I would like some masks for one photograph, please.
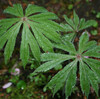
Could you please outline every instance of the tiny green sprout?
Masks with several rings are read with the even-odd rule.
[[[72,10],[73,8],[73,4],[69,4],[68,7],[69,10]]]
[[[97,12],[96,18],[100,18],[100,12]]]
[[[98,33],[98,31],[96,30],[91,30],[91,34],[93,35],[97,35]]]

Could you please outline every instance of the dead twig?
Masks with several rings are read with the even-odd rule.
[[[12,6],[13,6],[12,2],[10,1],[12,0],[8,0],[9,5]]]

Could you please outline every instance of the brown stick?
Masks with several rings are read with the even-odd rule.
[[[12,0],[8,0],[9,5],[12,6],[13,6],[12,2],[10,1]]]

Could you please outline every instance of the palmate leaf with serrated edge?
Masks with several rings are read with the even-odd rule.
[[[65,93],[66,97],[70,96],[72,91],[76,84],[76,77],[77,65],[77,61],[74,61],[74,62],[73,66],[72,66],[70,71],[66,80],[65,91]]]
[[[54,41],[55,42],[60,42],[60,34],[58,32],[64,29],[57,23],[53,21],[50,20],[54,19],[58,19],[58,18],[54,13],[48,12],[45,8],[30,4],[29,4],[25,10],[25,15],[24,15],[22,6],[20,5],[22,4],[14,4],[13,7],[9,7],[4,10],[5,13],[11,14],[17,17],[15,18],[9,18],[0,20],[0,48],[1,50],[7,41],[8,39],[8,42],[5,48],[5,60],[6,64],[7,62],[10,58],[14,49],[16,37],[20,30],[21,25],[22,27],[22,38],[20,50],[20,57],[22,61],[24,66],[27,64],[29,57],[29,45],[33,55],[37,61],[40,61],[40,52],[39,45],[46,53],[46,51],[50,51],[53,52],[53,46],[50,40]],[[10,32],[14,29],[13,28],[19,29],[17,34],[16,31],[13,31],[13,34],[12,36]],[[21,23],[17,28],[16,24],[19,22],[21,22]],[[9,45],[13,45],[12,46],[8,47]],[[16,34],[15,36],[14,33]],[[34,37],[33,35],[34,32]],[[14,36],[14,39],[13,37]]]
[[[45,53],[41,55],[41,61],[45,61],[56,60],[58,58],[68,57],[64,54],[54,53]]]
[[[50,19],[58,19],[58,18],[54,13],[48,12],[46,13],[41,13],[37,15],[31,16],[29,18],[30,20],[37,21],[45,20]]]
[[[19,31],[20,27],[22,23],[23,22],[20,22],[18,23],[12,27],[4,34],[0,37],[0,46],[1,44],[0,48],[2,48],[6,42],[7,42],[4,53],[5,57],[5,62],[6,64],[8,60],[11,56],[14,49],[16,37]],[[8,39],[8,43],[7,41]]]
[[[47,27],[50,27],[52,31],[53,30],[59,32],[60,31],[64,31],[63,27],[62,27],[57,23],[55,21],[49,20],[45,20],[45,22],[41,21],[39,22],[41,23]]]
[[[68,31],[73,32],[73,29],[70,25],[61,23],[60,25],[62,26],[65,32],[70,32]]]
[[[65,41],[63,40],[62,42],[65,44],[60,43],[54,44],[56,43],[53,44],[56,48],[61,49],[70,53],[76,54],[76,50],[72,42],[71,42],[67,40]]]
[[[35,5],[29,4],[27,7],[26,11],[25,9],[25,16],[28,16],[35,13],[42,12],[48,12],[45,8]]]
[[[8,19],[4,19],[0,20],[0,27],[1,25],[0,30],[0,37],[3,33],[4,35],[4,32],[8,31],[6,30],[21,19],[19,18],[10,18]]]
[[[79,18],[75,11],[73,11],[73,19],[69,19],[65,14],[64,17],[65,21],[66,19],[67,24],[61,24],[62,28],[63,26],[64,31],[69,32],[78,32],[89,27],[93,26],[93,23],[95,23],[95,20],[91,20],[85,21],[84,17],[83,19],[82,17],[79,21]]]
[[[80,83],[82,92],[85,93],[86,96],[88,96],[90,88],[89,84],[89,80],[88,80],[87,76],[84,65],[81,63],[80,64]]]
[[[91,20],[85,21],[85,19],[83,17],[80,21],[79,27],[79,31],[87,28],[93,26],[93,24],[95,21],[96,20]]]
[[[92,47],[95,47],[97,43],[95,42],[97,41],[89,41],[88,43],[89,37],[87,33],[88,32],[84,32],[80,38],[79,43],[79,53],[81,53],[87,50]],[[85,34],[84,35],[84,33],[85,33]]]
[[[68,33],[70,34],[66,34],[62,36],[62,41],[63,39],[66,43],[66,41],[70,41],[71,42],[72,41],[75,34],[76,33]]]
[[[42,48],[45,52],[48,51],[52,52],[53,51],[53,47],[51,41],[50,43],[50,39],[49,41],[42,33],[40,33],[36,25],[35,24],[35,23],[30,22],[31,24],[32,31],[34,31],[34,34],[36,38],[38,43],[39,43],[40,47],[42,47]]]
[[[79,43],[80,47],[79,45],[80,48],[79,53],[83,53],[81,52],[86,51],[82,54],[83,58],[83,62],[80,63],[80,77],[81,85],[83,93],[87,94],[85,95],[88,96],[89,92],[89,87],[90,89],[89,85],[91,84],[91,85],[94,89],[97,95],[98,95],[98,82],[99,78],[98,77],[100,71],[99,67],[100,69],[100,65],[98,65],[97,64],[97,60],[96,60],[89,58],[85,58],[86,56],[90,57],[89,56],[93,57],[97,57],[100,58],[100,52],[99,54],[100,50],[100,46],[97,46],[95,42],[92,44],[93,43],[89,44],[88,39],[89,41],[88,35],[87,33],[83,33],[83,34],[80,38]],[[98,61],[98,64],[99,64],[100,61]],[[82,82],[85,81],[87,82]],[[90,42],[92,42],[91,40]],[[98,71],[97,69],[98,67]]]
[[[42,47],[42,48],[45,52],[48,51],[53,51],[52,47],[53,49],[53,47],[50,41],[48,40],[50,39],[54,41],[57,42],[61,41],[60,40],[60,34],[59,34],[55,31],[59,31],[64,29],[55,22],[48,19],[58,19],[58,18],[55,14],[50,12],[44,11],[46,13],[41,13],[36,15],[30,16],[29,15],[29,19],[28,22],[31,27],[34,34],[36,38],[38,43],[39,43],[40,47]],[[49,39],[47,39],[48,37]],[[33,21],[35,22],[32,22]]]
[[[16,26],[12,28],[12,30],[8,31],[11,33],[9,34],[10,36],[8,39],[8,41],[6,45],[4,53],[5,57],[5,63],[7,63],[7,62],[11,56],[14,49],[15,44],[17,35],[19,31],[21,24],[21,22],[20,22],[15,25]]]
[[[100,61],[94,59],[88,58],[84,58],[84,60],[90,67],[95,73],[98,77],[100,80]]]
[[[75,29],[75,23],[74,25],[73,20],[69,19],[65,14],[64,16],[65,21],[66,19],[67,24],[73,28],[74,31]]]
[[[100,49],[96,49],[100,47],[95,44],[97,43],[93,41],[87,41],[89,40],[87,32],[84,32],[81,36],[79,42],[79,48],[76,52],[75,47],[71,47],[74,45],[71,43],[63,42],[61,46],[61,44],[56,45],[55,43],[55,47],[59,48],[65,51],[69,52],[69,55],[56,53],[46,53],[42,54],[41,59],[42,61],[46,61],[46,62],[36,69],[32,74],[35,75],[39,72],[44,72],[53,68],[59,64],[60,64],[65,61],[68,60],[72,59],[72,62],[67,65],[53,77],[50,81],[46,86],[45,88],[49,87],[49,88],[53,90],[53,94],[54,94],[59,90],[65,85],[65,91],[66,99],[67,99],[69,95],[71,95],[72,90],[74,87],[76,83],[76,76],[77,68],[77,64],[79,61],[79,65],[80,81],[81,89],[84,94],[88,97],[90,89],[90,85],[92,86],[97,95],[98,95],[98,83],[100,72],[100,61],[94,60],[96,59],[91,59],[90,57],[84,56],[90,54],[90,56],[93,56],[93,54],[88,52],[90,51],[94,51],[94,53],[99,53],[100,51]],[[65,46],[69,46],[70,47],[68,51],[66,48],[68,48]],[[91,42],[92,42],[94,43],[92,44]],[[69,58],[69,59],[67,58],[68,56]],[[95,52],[94,50],[95,48]],[[94,56],[96,56],[95,54]],[[64,58],[65,56],[65,60]],[[94,66],[96,67],[93,67]],[[67,83],[64,83],[65,82]]]
[[[75,11],[73,12],[74,18],[73,16],[73,21],[75,25],[75,30],[78,30],[79,20],[79,18]]]
[[[45,63],[36,69],[33,73],[33,76],[35,74],[36,76],[36,73],[41,72],[45,72],[53,68],[63,62],[70,59],[73,59],[74,57],[69,55],[67,56],[68,55],[63,56],[65,55],[60,55],[60,57],[53,60],[50,60],[51,59],[51,58],[48,58],[50,57],[51,57],[52,54],[53,56],[52,52],[51,55],[50,55],[49,57],[46,59],[51,61]],[[54,56],[55,58],[57,55],[55,53]]]
[[[24,22],[22,33],[22,37],[20,51],[20,58],[21,58],[24,65],[25,67],[25,65],[28,61],[29,57],[29,53],[28,40],[28,36],[27,31],[28,33],[27,28],[27,27]]]
[[[72,72],[72,70],[74,68],[75,71],[76,71],[73,65],[73,63],[75,65],[75,61],[72,62],[66,66],[65,66],[64,69],[57,73],[57,74],[50,80],[50,82],[45,86],[45,88],[48,87],[51,89],[53,88],[54,89],[54,93],[53,94],[55,94],[63,86],[66,80],[69,80],[67,78],[69,78],[68,75]],[[67,83],[66,83],[66,86],[67,86]],[[76,75],[75,78],[76,78]],[[58,82],[59,82],[59,83]],[[67,89],[67,88],[66,88]],[[70,91],[70,90],[69,91]],[[70,93],[70,92],[69,93]]]
[[[13,7],[9,7],[3,11],[5,12],[3,13],[8,13],[19,17],[23,17],[24,16],[23,12],[23,8],[22,8],[21,4],[14,4]]]
[[[30,48],[35,58],[39,61],[40,61],[40,51],[37,43],[34,37],[29,29],[27,23],[26,25],[25,21],[23,27],[24,25],[23,29],[22,36],[21,48],[20,53],[21,56],[20,56],[22,60],[23,58],[23,62],[24,66],[28,61],[29,57],[29,45],[30,47]]]
[[[83,54],[85,56],[95,57],[100,58],[100,46],[97,46],[93,47],[93,48],[88,50],[88,51]]]
[[[49,39],[54,40],[55,39],[56,42],[59,42],[60,41],[60,35],[56,31],[59,31],[58,28],[54,28],[55,25],[57,25],[56,27],[59,27],[59,25],[58,24],[52,24],[50,25],[50,23],[48,21],[46,21],[43,23],[43,21],[42,22],[40,22],[40,24],[36,23],[35,24],[32,24],[32,22],[29,22],[32,27],[34,25],[40,32],[43,33],[46,37],[49,38]],[[50,26],[49,25],[50,25]],[[51,28],[50,28],[51,27]]]
[[[81,66],[84,68],[84,73],[87,73],[86,79],[88,79],[90,85],[90,83],[94,90],[94,89],[97,95],[98,95],[98,79],[97,76],[95,74],[92,70],[90,70],[90,68],[85,63],[81,62],[80,68]],[[89,92],[87,92],[87,90],[82,90],[85,91],[85,93],[87,95],[89,94]],[[83,87],[86,87],[86,85],[84,84]],[[89,87],[87,86],[89,91]],[[81,70],[82,73],[83,71]],[[85,79],[84,79],[85,80]],[[81,83],[82,83],[82,82]],[[86,93],[87,92],[87,93]]]

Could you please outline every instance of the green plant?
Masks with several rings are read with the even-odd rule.
[[[83,18],[79,20],[79,19],[78,15],[77,15],[74,10],[74,15],[73,19],[69,19],[66,15],[64,15],[65,21],[66,19],[67,24],[59,24],[51,20],[59,18],[54,14],[41,7],[40,7],[33,5],[28,5],[28,6],[25,11],[25,15],[24,16],[22,8],[20,4],[16,4],[12,7],[8,7],[4,12],[17,16],[19,16],[17,18],[13,18],[5,19],[0,20],[0,30],[1,28],[0,35],[0,50],[4,46],[6,42],[7,42],[4,53],[5,55],[5,62],[7,63],[8,60],[11,56],[14,49],[16,37],[22,26],[22,38],[20,52],[20,57],[22,60],[24,67],[27,63],[29,58],[29,45],[33,55],[38,62],[39,64],[40,60],[44,63],[38,67],[29,77],[31,78],[33,76],[37,75],[37,73],[42,72],[46,72],[49,70],[54,68],[59,70],[58,66],[61,69],[63,65],[65,67],[57,73],[50,81],[45,87],[44,92],[48,86],[53,92],[54,96],[56,92],[62,88],[66,89],[65,90],[66,99],[70,96],[73,91],[76,84],[77,79],[81,79],[80,80],[80,84],[82,92],[88,97],[90,89],[90,86],[92,86],[98,97],[98,92],[99,86],[98,88],[98,83],[100,83],[100,61],[96,59],[100,58],[100,46],[98,46],[96,41],[89,41],[89,36],[87,31],[83,32],[79,39],[79,44],[75,43],[75,47],[74,44],[74,40],[77,35],[77,34],[81,33],[81,31],[91,26],[93,26],[94,20],[85,21],[85,19]],[[68,34],[63,36],[62,36],[58,33],[59,31],[72,32]],[[63,53],[57,52],[59,53],[54,53],[53,48],[53,46],[54,48],[63,50]],[[40,58],[40,51],[39,46],[47,53],[43,53]],[[21,81],[18,86],[21,88],[21,86],[23,83],[23,81]],[[39,76],[37,76],[36,81],[40,81]],[[30,69],[35,68],[32,64]],[[77,73],[81,76],[78,78]],[[29,61],[33,64],[34,64],[35,60],[34,62]],[[41,77],[45,80],[44,76]],[[32,33],[34,33],[34,37],[33,35]]]
[[[66,34],[62,36],[62,40],[66,40],[64,41],[69,40],[73,42],[77,35],[81,33],[81,31],[82,31],[87,28],[92,26],[96,25],[97,22],[95,20],[91,20],[85,21],[85,19],[83,18],[79,19],[79,18],[75,11],[73,11],[73,19],[68,18],[65,14],[64,17],[64,18],[66,22],[65,24],[63,23],[61,23],[61,25],[64,29],[64,31],[69,32],[71,33],[67,34]]]
[[[80,82],[81,88],[83,93],[87,96],[88,96],[90,88],[90,84],[93,87],[97,95],[98,95],[98,82],[100,79],[100,61],[97,60],[90,57],[95,57],[100,58],[100,46],[97,46],[95,41],[89,41],[88,43],[89,37],[86,31],[85,34],[84,32],[80,38],[79,42],[78,51],[76,51],[75,46],[69,41],[63,42],[63,44],[55,44],[55,47],[63,50],[69,52],[69,55],[56,53],[48,53],[42,54],[41,59],[43,62],[47,61],[47,62],[43,64],[35,70],[33,74],[31,75],[35,75],[39,72],[46,72],[46,71],[51,69],[58,65],[67,60],[70,60],[70,62],[67,66],[65,63],[66,66],[54,76],[46,86],[46,87],[50,87],[48,88],[53,89],[53,94],[55,94],[60,88],[64,86],[65,88],[65,93],[67,98],[70,94],[71,96],[71,92],[74,87],[76,83],[76,79],[77,77],[76,75],[78,63],[79,63]],[[88,58],[86,57],[87,55],[88,57]]]
[[[62,28],[64,28],[66,32],[71,32],[75,33],[76,32],[80,32],[82,30],[94,25],[94,24],[96,21],[95,20],[91,20],[85,21],[85,19],[83,18],[79,19],[79,18],[75,11],[73,13],[74,18],[73,16],[73,19],[69,19],[65,14],[64,17],[67,23],[66,24],[62,24],[60,25],[64,27]]]
[[[21,5],[19,4],[14,4],[13,7],[9,7],[3,11],[6,13],[16,16],[15,18],[9,18],[0,20],[0,49],[2,49],[6,42],[7,42],[4,53],[5,59],[5,64],[9,60],[12,55],[14,48],[16,40],[16,38],[21,29],[21,25],[22,27],[22,37],[20,51],[20,57],[22,61],[24,66],[27,64],[29,57],[29,46],[31,50],[33,55],[37,61],[40,61],[40,52],[39,45],[45,52],[48,51],[53,51],[53,46],[50,40],[51,40],[55,42],[59,42],[60,40],[60,34],[58,33],[56,33],[63,29],[62,28],[59,24],[51,20],[55,19],[59,19],[58,18],[54,13],[49,12],[45,9],[41,7],[34,5],[29,4],[25,11],[25,15],[24,13]],[[34,37],[33,35],[34,32]]]
[[[80,83],[80,85],[83,93],[88,97],[90,89],[90,85],[92,86],[98,96],[98,84],[100,80],[100,61],[93,59],[93,57],[100,58],[100,46],[97,46],[97,45],[96,41],[87,41],[89,40],[89,36],[87,32],[85,32],[81,35],[78,46],[78,50],[76,51],[75,47],[71,41],[70,39],[72,39],[74,35],[73,36],[73,33],[69,34],[71,35],[67,34],[66,38],[65,35],[62,40],[62,43],[58,43],[54,44],[54,47],[60,49],[61,49],[68,52],[69,53],[68,55],[64,54],[54,53],[45,53],[41,55],[41,61],[46,62],[39,67],[31,74],[32,76],[37,74],[39,72],[45,72],[66,61],[69,60],[70,63],[66,65],[66,63],[64,68],[56,74],[50,81],[46,86],[44,89],[44,90],[48,87],[53,91],[53,95],[55,95],[55,93],[63,87],[65,88],[65,94],[67,99],[69,95],[70,96],[73,89],[76,84],[77,76],[77,70],[79,65]],[[85,22],[85,19],[82,18],[80,22],[79,19],[79,18],[75,12],[74,13],[74,19],[72,20],[67,18],[67,16],[64,16],[68,24],[61,24],[67,32],[70,31],[70,32],[75,32],[74,34],[75,34],[79,31],[93,25],[94,20],[89,21]],[[69,40],[66,40],[67,39]]]
[[[72,10],[73,8],[73,4],[69,4],[68,7],[69,10]]]
[[[96,30],[92,30],[91,33],[93,35],[97,35],[98,33],[99,32],[95,29]]]
[[[96,17],[96,18],[100,18],[100,12],[97,12]]]

